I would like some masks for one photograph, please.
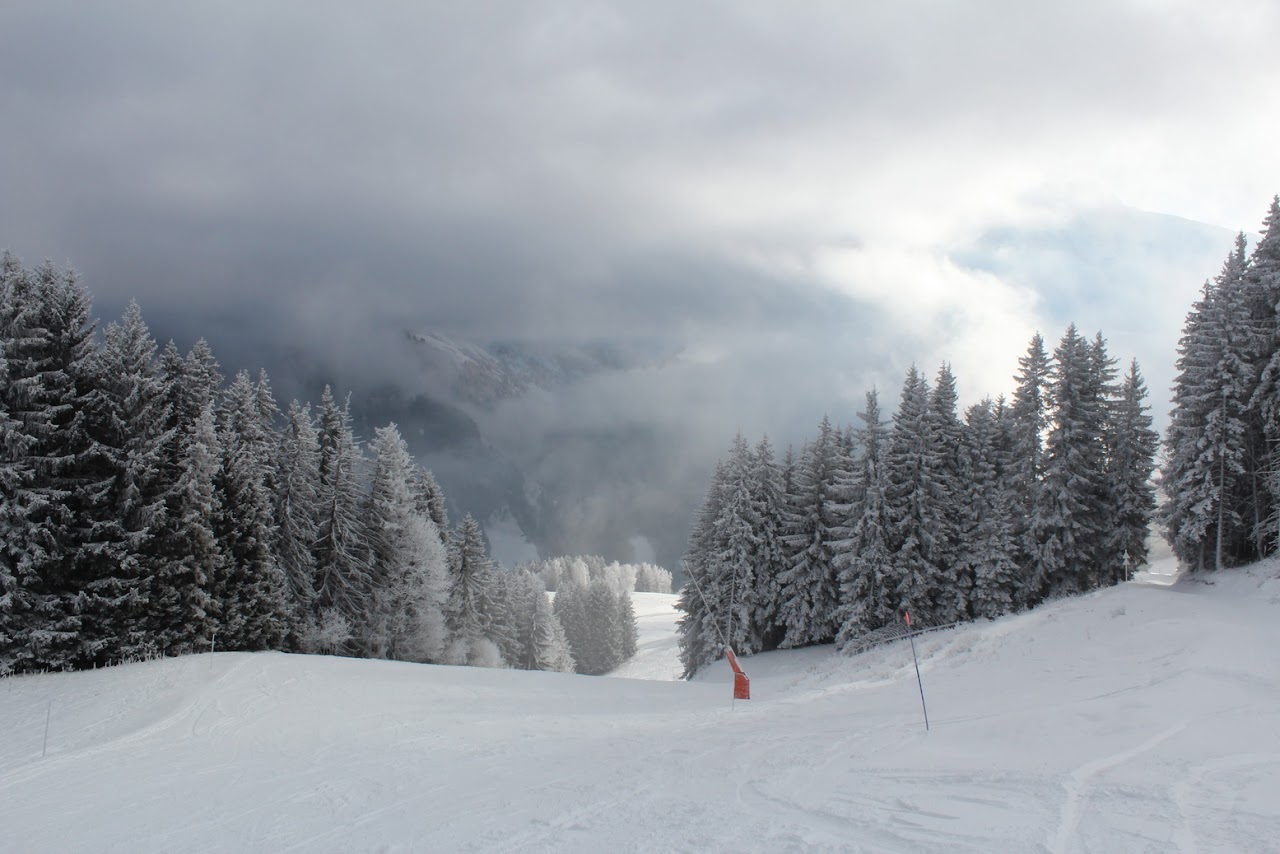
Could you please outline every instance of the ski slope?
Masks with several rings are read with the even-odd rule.
[[[671,596],[637,595],[642,653],[611,679],[273,654],[221,653],[80,673],[0,680],[0,852],[483,852],[852,851],[879,852],[1254,852],[1280,848],[1280,563],[1210,577],[1167,584],[1129,584],[1012,617],[921,637],[918,643],[932,729],[925,732],[909,646],[895,644],[849,659],[818,648],[748,658],[753,700],[732,705],[725,663],[691,683],[676,681]],[[40,755],[48,715],[48,755]]]

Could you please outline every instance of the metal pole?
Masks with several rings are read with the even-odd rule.
[[[46,725],[44,733],[44,739],[42,747],[42,759],[47,755],[47,744],[50,725],[52,704],[52,698],[48,703],[46,719]]]
[[[913,659],[915,666],[925,723],[927,732],[930,729],[921,676],[918,663],[918,658],[916,648],[914,641],[914,632],[911,626],[909,612],[904,612],[905,620],[908,627],[908,632],[913,654]]]

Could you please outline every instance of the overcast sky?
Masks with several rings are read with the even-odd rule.
[[[1017,358],[1036,329],[1055,342],[1068,320],[1109,335],[1114,356],[1140,358],[1162,408],[1181,320],[1201,280],[1215,272],[1236,230],[1256,230],[1280,181],[1280,4],[1264,0],[783,2],[507,3],[187,2],[9,3],[0,33],[0,242],[31,263],[45,257],[77,266],[106,314],[134,295],[162,334],[209,336],[226,362],[268,341],[304,352],[319,345],[352,372],[399,371],[395,330],[410,326],[477,340],[627,337],[672,342],[686,354],[678,377],[646,377],[614,407],[677,409],[723,448],[734,430],[786,432],[831,410],[848,420],[873,382],[894,400],[907,365],[953,361],[965,402],[1007,390]]]

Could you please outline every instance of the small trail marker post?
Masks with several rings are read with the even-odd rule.
[[[911,645],[922,705],[926,730],[929,731],[930,729],[921,676],[918,663],[918,659],[912,626],[909,612],[904,612],[905,621],[908,628],[908,633]]]

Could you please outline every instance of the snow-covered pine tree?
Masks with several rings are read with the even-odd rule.
[[[1107,471],[1111,491],[1113,518],[1111,526],[1115,540],[1111,544],[1109,553],[1120,556],[1118,581],[1128,580],[1136,569],[1146,564],[1148,555],[1147,538],[1156,505],[1152,477],[1158,445],[1158,436],[1151,427],[1152,421],[1146,401],[1147,390],[1136,360],[1132,360],[1122,383],[1118,397],[1112,409],[1112,421],[1109,436]]]
[[[1280,537],[1280,452],[1280,196],[1275,196],[1264,221],[1262,236],[1254,248],[1242,276],[1242,289],[1255,308],[1252,314],[1257,352],[1258,382],[1250,401],[1250,408],[1254,414],[1249,465],[1261,485],[1251,497],[1255,557],[1260,558],[1274,550]]]
[[[366,654],[375,657],[424,662],[441,659],[446,641],[444,606],[447,595],[447,554],[432,520],[419,513],[411,487],[413,464],[406,446],[394,423],[376,430],[371,448],[375,458],[373,477],[365,516],[374,588],[367,623],[362,627]]]
[[[952,622],[965,619],[968,615],[968,596],[974,579],[961,566],[961,532],[967,522],[967,509],[959,499],[965,485],[961,469],[961,444],[963,429],[957,412],[958,398],[955,379],[950,364],[944,362],[939,369],[929,406],[930,433],[939,458],[939,466],[936,476],[942,494],[946,496],[940,508],[939,517],[943,525],[938,534],[934,560],[939,576],[939,596],[935,619],[941,622]]]
[[[895,619],[896,601],[891,601],[888,573],[890,561],[887,539],[890,524],[885,497],[884,456],[888,442],[888,431],[881,417],[877,390],[867,391],[865,410],[859,414],[865,425],[861,432],[862,455],[857,463],[858,483],[858,499],[851,509],[847,543],[841,544],[834,559],[840,592],[837,620],[840,626],[836,641],[838,647],[843,648],[865,634]]]
[[[1213,523],[1214,565],[1221,568],[1229,552],[1233,560],[1248,560],[1258,554],[1259,493],[1263,491],[1266,457],[1258,453],[1265,445],[1266,416],[1253,405],[1261,383],[1258,373],[1269,331],[1254,320],[1250,307],[1251,284],[1245,278],[1249,268],[1245,235],[1241,232],[1215,283],[1211,327],[1208,334],[1216,364],[1214,382],[1202,389],[1202,408],[1214,402],[1205,421],[1203,443],[1216,446],[1221,457],[1217,480],[1220,501],[1218,517]],[[1251,526],[1244,523],[1246,518],[1253,520]]]
[[[586,608],[587,587],[590,582],[582,583],[568,575],[562,578],[554,599],[553,613],[562,628],[568,649],[575,662],[575,672],[586,672],[581,670],[574,650],[588,648]]]
[[[447,600],[446,613],[450,634],[450,649],[447,659],[453,663],[474,663],[480,641],[486,639],[490,615],[485,613],[485,603],[491,594],[489,589],[493,582],[493,566],[486,553],[482,529],[474,518],[468,513],[451,538],[449,570],[449,595]]]
[[[590,675],[600,675],[616,667],[622,660],[622,636],[614,627],[619,610],[617,593],[605,579],[597,578],[586,589],[585,603],[579,614],[584,620],[584,630],[577,634],[578,643],[572,646],[572,654],[578,666],[578,672]],[[575,636],[570,635],[571,645]]]
[[[1032,338],[1025,355],[1019,358],[1019,372],[1015,377],[1016,387],[1008,410],[1007,427],[1009,438],[1009,477],[1013,534],[1018,547],[1014,561],[1022,568],[1013,603],[1018,606],[1029,606],[1039,601],[1044,581],[1043,569],[1039,563],[1040,546],[1037,532],[1032,527],[1038,502],[1044,466],[1044,440],[1048,425],[1048,395],[1051,367],[1042,336],[1037,332]]]
[[[571,673],[575,671],[575,666],[563,628],[551,608],[544,593],[534,599],[530,652],[526,669]]]
[[[940,563],[940,556],[946,553],[945,534],[948,525],[944,510],[951,498],[943,478],[944,464],[941,447],[933,435],[934,422],[930,415],[930,389],[927,381],[913,365],[906,376],[885,459],[884,474],[890,533],[889,537],[891,596],[898,620],[903,612],[909,612],[917,625],[925,625],[952,618],[951,596],[942,589],[949,581]]]
[[[632,598],[629,592],[619,592],[616,597],[616,607],[612,617],[612,634],[610,647],[617,650],[618,659],[614,667],[634,657],[638,649],[638,628]]]
[[[767,435],[755,446],[753,458],[752,496],[753,514],[756,520],[756,549],[753,561],[752,613],[748,615],[755,651],[775,650],[785,634],[779,616],[781,593],[780,577],[788,567],[788,550],[783,539],[788,516],[781,468],[775,460]],[[670,592],[670,574],[658,567],[646,567],[648,571],[647,586],[637,589]]]
[[[835,621],[839,595],[833,558],[832,543],[839,540],[839,519],[835,516],[839,498],[832,502],[832,488],[843,476],[847,460],[841,452],[839,435],[824,415],[817,439],[804,447],[795,471],[792,494],[788,496],[790,522],[785,540],[790,555],[788,568],[779,577],[781,596],[779,616],[785,632],[779,647],[790,648],[833,642],[838,628]]]
[[[207,341],[202,338],[197,340],[185,358],[182,368],[183,382],[174,386],[173,393],[179,396],[171,402],[173,414],[183,423],[193,423],[201,417],[204,410],[210,402],[214,403],[216,416],[218,399],[223,380],[219,365]]]
[[[1101,527],[1101,536],[1092,545],[1092,567],[1085,589],[1091,589],[1111,583],[1123,575],[1125,560],[1124,552],[1120,546],[1117,485],[1110,474],[1109,455],[1116,438],[1116,429],[1114,407],[1119,396],[1119,387],[1116,382],[1116,361],[1110,357],[1102,333],[1097,332],[1090,348],[1090,393],[1098,408],[1098,426],[1101,436],[1102,470],[1092,499]]]
[[[975,618],[993,618],[1012,610],[1018,581],[1018,569],[1015,562],[1016,544],[1010,517],[1012,489],[1003,471],[1000,451],[1001,429],[996,405],[988,399],[968,408],[962,443],[961,473],[962,487],[958,502],[967,510],[961,535],[961,563],[972,585],[969,595],[969,616]]]
[[[447,546],[449,526],[444,493],[435,479],[431,471],[420,467],[415,467],[411,479],[411,488],[414,495],[418,513],[430,519],[440,533],[442,543]]]
[[[0,528],[5,533],[0,548],[12,589],[6,592],[8,625],[0,644],[0,670],[70,669],[93,660],[92,640],[82,636],[81,591],[86,580],[82,549],[92,542],[84,509],[91,501],[90,490],[101,487],[84,467],[92,444],[85,419],[93,377],[94,333],[89,295],[73,272],[60,273],[47,263],[32,271],[23,271],[16,260],[6,256],[0,329],[6,372],[0,385],[0,407],[6,411],[7,428],[3,443],[6,490],[0,497]]]
[[[1043,572],[1044,592],[1048,595],[1073,594],[1088,590],[1098,573],[1096,545],[1107,537],[1107,524],[1099,498],[1105,473],[1102,401],[1098,397],[1093,348],[1072,323],[1055,350],[1051,392],[1053,418],[1046,448],[1045,474],[1032,525],[1040,547],[1039,564]]]
[[[318,618],[316,606],[314,547],[318,538],[321,511],[319,472],[319,440],[309,405],[301,405],[295,399],[289,406],[284,430],[279,436],[275,458],[277,483],[275,497],[276,550],[288,587],[296,618],[288,642],[290,648],[301,649],[303,637]]]
[[[495,645],[506,663],[516,667],[524,654],[524,637],[528,628],[523,624],[526,619],[529,589],[522,578],[495,565],[490,575],[490,581],[484,591],[481,606],[487,622],[485,637]]]
[[[221,605],[212,594],[218,579],[226,577],[225,558],[214,529],[214,520],[222,517],[222,499],[216,487],[222,455],[215,422],[213,400],[208,401],[194,423],[184,427],[181,441],[172,443],[177,455],[169,460],[176,470],[165,494],[165,511],[162,524],[152,540],[157,569],[148,612],[148,629],[157,648],[166,654],[185,654],[210,648],[218,628]]]
[[[540,578],[526,567],[520,566],[501,574],[506,576],[503,607],[504,621],[511,629],[501,635],[509,639],[510,648],[502,650],[503,657],[512,667],[528,670],[538,669],[534,664],[535,654],[535,624],[536,603],[539,599],[546,600],[546,592]]]
[[[721,513],[726,476],[725,461],[719,461],[703,503],[695,519],[682,565],[689,579],[681,588],[676,608],[684,614],[677,622],[681,660],[685,668],[684,675],[687,679],[703,666],[718,659],[723,654],[724,646],[716,611],[721,598],[721,577],[715,549],[715,522]],[[556,613],[569,636],[572,648],[573,630],[561,609],[561,596],[567,579],[562,576],[556,600]],[[723,600],[727,603],[728,590],[724,590]]]
[[[761,642],[758,628],[752,620],[759,608],[756,598],[755,571],[760,544],[758,535],[760,520],[757,515],[755,475],[757,467],[750,447],[739,433],[734,439],[725,468],[720,512],[714,520],[711,537],[713,552],[711,565],[716,569],[711,586],[719,591],[720,601],[714,604],[720,633],[736,652],[746,655],[759,651]]]
[[[94,377],[85,415],[93,444],[85,462],[96,485],[81,512],[90,527],[89,541],[81,549],[85,579],[81,609],[85,649],[97,665],[152,655],[159,651],[146,621],[159,570],[155,558],[154,539],[164,522],[166,482],[164,449],[170,439],[166,393],[155,366],[156,344],[144,322],[138,304],[131,301],[120,324],[108,324],[103,347],[94,358]]]
[[[353,631],[366,622],[372,588],[367,546],[362,540],[360,510],[362,500],[360,483],[364,460],[351,428],[349,404],[339,408],[327,385],[323,391],[319,418],[320,460],[320,521],[315,549],[316,571],[314,586],[316,592],[317,624],[336,623],[334,616],[326,615],[331,611],[344,619]]]
[[[1234,504],[1226,497],[1234,492],[1228,482],[1245,475],[1245,443],[1247,424],[1231,418],[1231,390],[1217,387],[1216,352],[1223,331],[1218,325],[1220,307],[1214,283],[1205,281],[1200,298],[1192,306],[1186,318],[1178,349],[1177,374],[1173,388],[1173,407],[1166,436],[1161,482],[1168,499],[1160,514],[1167,539],[1181,563],[1194,570],[1222,567],[1225,557],[1224,540],[1232,539],[1226,532],[1242,527]],[[1210,560],[1208,552],[1215,545],[1215,557]]]
[[[22,291],[24,286],[16,280],[27,275],[20,261],[9,252],[0,253],[0,676],[9,675],[20,655],[13,640],[19,631],[23,614],[30,606],[29,595],[20,583],[16,566],[17,556],[7,545],[11,529],[23,519],[14,498],[31,475],[27,458],[33,438],[23,430],[20,422],[10,415],[8,407],[13,404],[9,383],[11,377],[5,357],[6,350],[15,346],[12,341],[17,332],[18,299],[11,295],[11,290]]]
[[[220,605],[219,643],[229,649],[261,650],[281,648],[286,637],[297,623],[285,576],[274,551],[274,496],[266,483],[274,441],[262,421],[259,390],[245,371],[241,371],[228,389],[219,426],[224,465],[217,481],[223,498],[222,512],[215,524],[225,558],[224,573],[215,579],[211,592]]]
[[[221,471],[222,451],[216,428],[217,393],[223,379],[208,343],[200,339],[184,359],[171,340],[161,352],[159,373],[168,411],[165,439],[161,447],[161,482],[165,505],[163,521],[151,544],[157,569],[148,622],[158,648],[167,654],[181,654],[210,648],[222,608],[213,598],[214,586],[225,573],[225,559],[214,530],[215,521],[223,515],[222,499],[215,485]]]

